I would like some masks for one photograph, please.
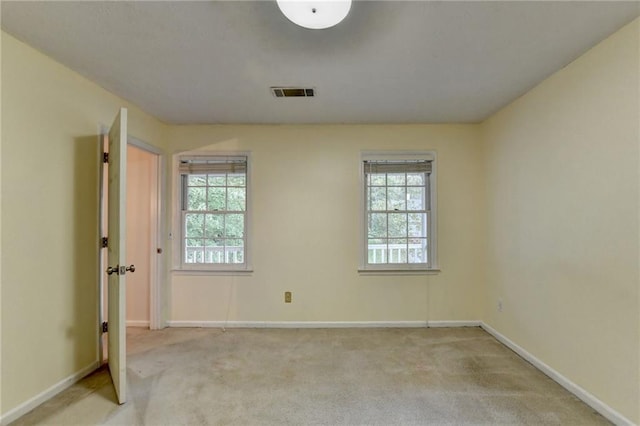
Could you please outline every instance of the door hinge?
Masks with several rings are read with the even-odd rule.
[[[103,237],[100,242],[101,246],[101,248],[107,248],[108,246],[108,237]]]
[[[105,152],[103,152],[103,163],[108,163],[109,161],[109,153]]]
[[[103,322],[101,326],[102,328],[102,333],[107,333],[108,331],[108,322]]]

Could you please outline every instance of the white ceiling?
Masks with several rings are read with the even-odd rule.
[[[167,123],[383,123],[472,122],[482,121],[640,14],[640,2],[498,1],[355,1],[345,22],[326,30],[304,30],[284,18],[274,1],[129,1],[34,2],[2,0],[2,29],[133,103]],[[316,87],[317,98],[275,98],[268,88],[275,85]]]

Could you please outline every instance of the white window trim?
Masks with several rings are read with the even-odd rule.
[[[437,172],[438,164],[436,151],[362,151],[359,161],[360,224],[359,229],[359,265],[358,272],[364,275],[381,274],[410,275],[417,274],[429,274],[441,272],[438,261],[437,226]],[[364,173],[364,162],[368,160],[428,160],[432,162],[432,171],[430,177],[430,198],[431,208],[430,215],[431,219],[429,225],[430,239],[428,249],[428,257],[431,263],[427,266],[419,264],[383,264],[374,266],[367,263],[367,214]]]
[[[244,274],[253,272],[251,251],[252,241],[251,225],[252,221],[251,171],[252,167],[251,153],[247,151],[185,151],[174,155],[172,164],[173,182],[173,226],[169,237],[172,242],[172,267],[171,272],[177,275],[203,275],[216,274],[225,275]],[[246,192],[245,237],[245,264],[184,264],[183,259],[183,237],[184,231],[183,227],[181,206],[182,188],[181,175],[179,171],[180,159],[184,157],[222,157],[225,156],[245,156],[247,160],[246,181]]]

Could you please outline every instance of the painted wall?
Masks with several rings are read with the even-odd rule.
[[[126,249],[128,264],[135,264],[135,273],[127,274],[127,304],[126,319],[128,325],[149,327],[149,310],[150,295],[152,234],[151,223],[151,215],[156,213],[153,203],[157,203],[157,195],[150,189],[156,187],[157,177],[156,156],[134,146],[129,145],[127,151],[127,236]]]
[[[64,379],[97,361],[97,313],[98,169],[98,134],[100,125],[110,125],[119,107],[129,106],[130,133],[148,142],[161,145],[164,141],[165,125],[5,33],[2,33],[2,160],[2,325],[2,411],[3,415]]]
[[[473,320],[479,319],[483,264],[481,255],[484,220],[483,182],[478,125],[405,125],[225,126],[175,126],[171,128],[172,152],[190,150],[251,151],[251,250],[254,272],[247,276],[187,276],[173,273],[171,321],[378,321]],[[438,157],[439,260],[442,272],[436,275],[402,276],[368,276],[358,275],[360,210],[359,161],[362,150],[436,150]],[[293,291],[293,304],[284,304],[284,291]]]
[[[545,81],[483,124],[487,185],[487,284],[484,320],[526,350],[636,423],[640,423],[639,363],[640,357],[639,278],[639,130],[640,26],[636,20]],[[503,312],[497,312],[498,299],[503,301]]]

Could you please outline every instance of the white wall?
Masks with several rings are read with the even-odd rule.
[[[487,285],[484,320],[526,350],[634,422],[640,422],[639,362],[640,358],[639,279],[639,79],[639,24],[636,20],[497,114],[483,124],[487,186]],[[496,311],[499,298],[503,301],[503,313]]]
[[[98,133],[101,124],[110,125],[120,106],[129,106],[130,133],[150,143],[164,143],[164,125],[127,103],[5,33],[2,33],[2,160],[2,322],[2,366],[1,379],[3,416],[65,379],[98,361],[97,344],[98,311],[97,307],[98,211]]]
[[[171,127],[172,152],[197,149],[251,151],[252,228],[251,241],[254,272],[248,276],[187,276],[174,274],[172,281],[172,304],[170,321],[386,321],[477,320],[480,316],[479,298],[482,294],[483,264],[481,255],[484,211],[478,125],[259,126],[228,126],[185,126]],[[358,274],[358,230],[361,222],[359,169],[360,153],[364,150],[436,150],[438,157],[438,214],[440,274],[425,276],[364,276]],[[293,304],[284,304],[284,291],[293,291]]]

